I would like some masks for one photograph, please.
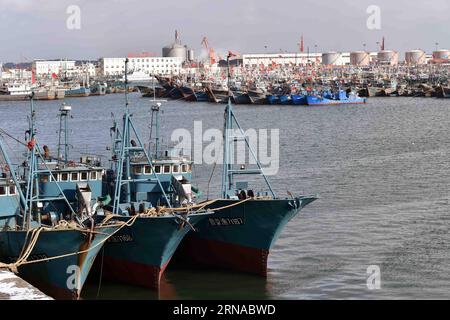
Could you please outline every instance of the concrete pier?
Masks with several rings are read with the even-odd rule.
[[[52,300],[52,298],[46,295],[10,271],[4,270],[0,270],[0,300]]]

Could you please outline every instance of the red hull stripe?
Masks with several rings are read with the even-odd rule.
[[[240,245],[213,240],[202,239],[195,237],[191,237],[185,239],[183,245],[180,249],[182,257],[186,258],[197,264],[216,267],[264,276],[267,276],[267,266],[269,250],[242,246]]]
[[[152,265],[133,262],[125,260],[116,259],[108,256],[104,256],[103,267],[103,276],[109,280],[113,280],[128,284],[154,289],[160,289],[161,278],[170,260],[164,265],[160,267]]]

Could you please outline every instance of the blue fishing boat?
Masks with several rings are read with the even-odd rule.
[[[277,95],[269,94],[270,95],[266,95],[267,103],[271,105],[280,104],[280,99]]]
[[[78,85],[79,86],[73,86],[65,90],[65,97],[86,97],[90,95],[90,89],[87,87],[82,87]]]
[[[263,276],[267,275],[267,265],[269,253],[285,225],[299,213],[306,206],[317,199],[317,196],[295,196],[289,193],[287,198],[278,197],[273,190],[249,142],[235,116],[230,98],[225,110],[224,143],[224,157],[222,177],[222,188],[220,199],[202,202],[206,208],[213,208],[217,210],[214,215],[199,222],[197,232],[190,232],[182,242],[176,256],[176,261],[193,265],[209,266],[251,273]],[[232,155],[237,141],[245,141],[250,154],[257,165],[253,168],[240,165],[236,165]],[[262,176],[268,188],[267,192],[255,192],[242,177],[254,174]],[[241,177],[239,182],[236,177]]]
[[[307,100],[306,95],[302,94],[292,94],[291,96],[292,104],[297,105],[305,105],[307,104]]]
[[[175,158],[153,159],[151,150],[145,148],[139,133],[134,124],[128,106],[128,96],[126,96],[126,104],[121,131],[115,121],[112,131],[113,135],[113,157],[112,168],[108,170],[105,185],[107,194],[112,194],[113,205],[103,207],[125,221],[133,217],[133,223],[122,229],[107,242],[98,265],[104,277],[113,280],[154,289],[158,289],[162,275],[179,244],[187,233],[194,230],[198,222],[211,215],[213,211],[199,207],[193,206],[191,187],[188,182],[191,172],[191,162],[182,157]],[[159,154],[159,122],[158,118],[160,103],[155,101],[152,111],[152,131],[156,130],[156,141],[155,154]],[[128,58],[124,66],[127,70]]]
[[[280,104],[283,105],[291,105],[292,103],[292,99],[290,95],[286,94],[282,94],[280,95],[279,96]]]
[[[317,94],[313,95],[309,95],[306,97],[308,106],[332,105],[351,104],[362,104],[366,103],[366,99],[358,96],[357,94],[351,93],[347,96],[347,93],[343,90],[338,90],[338,92],[334,94],[333,93],[325,92],[322,96]]]
[[[0,184],[0,203],[2,210],[0,214],[0,267],[5,267],[17,273],[24,279],[52,297],[65,299],[78,298],[95,259],[103,244],[112,234],[120,229],[121,224],[117,224],[115,220],[94,222],[92,218],[94,209],[87,200],[89,185],[84,185],[84,192],[77,194],[80,198],[75,208],[69,201],[59,183],[59,175],[50,169],[46,158],[47,150],[44,155],[37,140],[35,125],[35,114],[32,99],[31,101],[31,117],[25,145],[28,149],[24,168],[15,168],[6,153],[2,139],[0,139],[0,158],[4,161],[6,170],[1,173]],[[49,190],[58,190],[49,196]],[[18,172],[24,172],[22,177]]]

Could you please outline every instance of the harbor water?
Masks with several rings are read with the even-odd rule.
[[[179,270],[169,267],[159,295],[149,290],[102,281],[93,280],[85,286],[83,297],[87,299],[247,299],[345,299],[448,298],[450,294],[450,204],[450,144],[448,131],[450,127],[450,99],[418,98],[371,98],[366,105],[315,107],[264,105],[237,105],[234,110],[243,128],[280,129],[280,167],[277,175],[269,178],[279,196],[286,197],[288,191],[294,194],[318,194],[320,199],[308,206],[286,226],[269,257],[268,279],[216,270]],[[112,112],[120,122],[124,103],[124,95],[113,94],[100,97],[74,98],[65,101],[72,106],[71,132],[72,156],[77,158],[81,152],[103,155],[103,165],[108,165]],[[210,128],[222,129],[224,105],[170,101],[163,104],[161,135],[167,142],[174,129],[184,128],[192,132],[195,121],[202,121],[203,130]],[[56,155],[59,101],[36,101],[40,144],[49,146]],[[0,102],[1,117],[0,127],[23,142],[29,108],[28,102]],[[150,100],[131,94],[130,105],[136,122],[145,137],[149,138]],[[206,194],[213,165],[194,165],[194,183]],[[368,266],[379,266],[381,283],[379,290],[368,286]],[[7,139],[12,159],[17,163],[25,150],[21,144]],[[214,170],[209,193],[217,197],[220,189],[220,167]]]

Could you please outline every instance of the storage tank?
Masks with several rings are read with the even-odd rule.
[[[182,45],[175,43],[174,44],[167,46],[162,49],[162,53],[163,57],[173,57],[180,58],[182,62],[186,62],[187,52],[187,48]]]
[[[387,64],[394,65],[398,64],[398,54],[396,51],[388,50],[382,50],[377,53],[377,57],[378,63],[383,64]]]
[[[412,50],[405,53],[405,62],[408,64],[424,64],[426,61],[426,55],[424,51],[422,50]]]
[[[189,49],[188,52],[188,59],[189,61],[193,61],[195,60],[194,51],[193,49]]]
[[[322,64],[325,65],[338,65],[342,64],[342,57],[341,53],[335,52],[327,52],[322,54]]]
[[[441,60],[448,59],[450,58],[450,51],[445,49],[441,50],[437,50],[433,52],[433,59]]]
[[[368,66],[370,63],[370,56],[368,52],[362,51],[356,51],[350,53],[350,64],[354,66]]]
[[[182,45],[181,42],[178,31],[176,29],[175,31],[175,40],[173,44],[163,47],[162,52],[163,57],[172,57],[179,58],[183,63],[186,61],[187,57],[187,47]]]

